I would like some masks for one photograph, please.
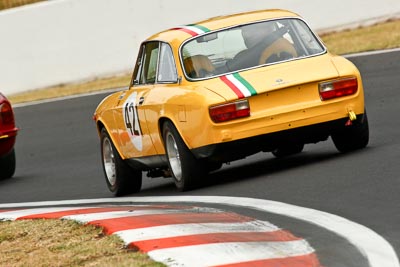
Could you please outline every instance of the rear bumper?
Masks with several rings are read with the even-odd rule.
[[[267,152],[272,151],[281,146],[289,144],[300,144],[315,143],[327,140],[330,135],[344,128],[349,118],[343,118],[335,120],[297,128],[281,131],[265,134],[243,139],[204,146],[198,148],[192,149],[192,153],[198,158],[205,158],[211,161],[227,162],[243,158],[261,151]],[[353,123],[358,123],[363,120],[364,114],[359,114]]]

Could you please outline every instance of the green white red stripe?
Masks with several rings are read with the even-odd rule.
[[[248,97],[254,95],[258,94],[257,93],[253,86],[238,73],[228,74],[230,75],[221,76],[220,78],[225,84],[229,86],[238,97],[239,99],[242,98]]]
[[[190,24],[188,25],[183,26],[179,27],[173,29],[178,30],[180,30],[185,32],[193,36],[201,35],[202,34],[206,33],[210,31],[208,28],[201,25],[194,24]]]

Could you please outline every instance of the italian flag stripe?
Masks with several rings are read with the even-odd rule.
[[[188,26],[197,28],[198,29],[204,32],[205,33],[209,32],[211,30],[209,29],[208,28],[201,25],[191,24],[188,25]]]
[[[256,91],[250,83],[241,76],[240,77],[239,73],[234,73],[233,76],[235,78],[245,87],[245,91],[247,89],[250,93],[252,95],[256,95],[257,93]]]
[[[188,28],[184,27],[186,28],[178,28],[178,29],[187,33],[191,35],[192,36],[197,36],[198,34],[198,33],[193,31]]]
[[[257,93],[253,86],[238,73],[233,73],[235,74],[231,74],[224,76],[220,77],[222,81],[230,87],[238,97],[239,99],[241,98],[248,97],[254,95],[258,94]]]
[[[238,97],[240,100],[240,98],[244,98],[245,97],[241,91],[226,77],[228,76],[221,76],[220,79],[231,88]]]
[[[183,31],[193,36],[196,36],[201,34],[206,33],[210,31],[208,28],[204,27],[205,26],[190,24],[192,25],[181,26],[183,27],[174,28],[174,29]]]

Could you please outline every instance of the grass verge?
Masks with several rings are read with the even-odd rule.
[[[145,254],[126,249],[123,243],[118,237],[113,235],[109,236],[104,235],[101,228],[88,225],[84,227],[79,223],[69,220],[39,219],[35,220],[4,221],[0,223],[0,266],[82,266],[116,266],[123,267],[127,266],[154,267],[166,266],[162,264],[154,262]]]
[[[115,88],[125,87],[129,84],[131,76],[130,74],[123,74],[116,76],[112,77],[108,77],[91,81],[80,83],[67,84],[63,84],[52,87],[41,89],[33,90],[12,95],[6,97],[12,102],[12,104],[27,102],[30,102],[38,100],[50,99],[60,97],[94,92]]]
[[[337,54],[348,54],[360,52],[396,48],[400,47],[400,20],[389,20],[383,23],[379,23],[368,27],[361,27],[357,29],[331,33],[322,35],[321,37],[330,51],[331,52]]]

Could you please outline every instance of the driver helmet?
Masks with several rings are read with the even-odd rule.
[[[242,27],[241,32],[242,30],[242,36],[245,44],[247,48],[252,48],[263,40],[270,34],[275,31],[275,27],[274,23],[270,22],[265,22],[261,23],[257,23],[248,25]]]

